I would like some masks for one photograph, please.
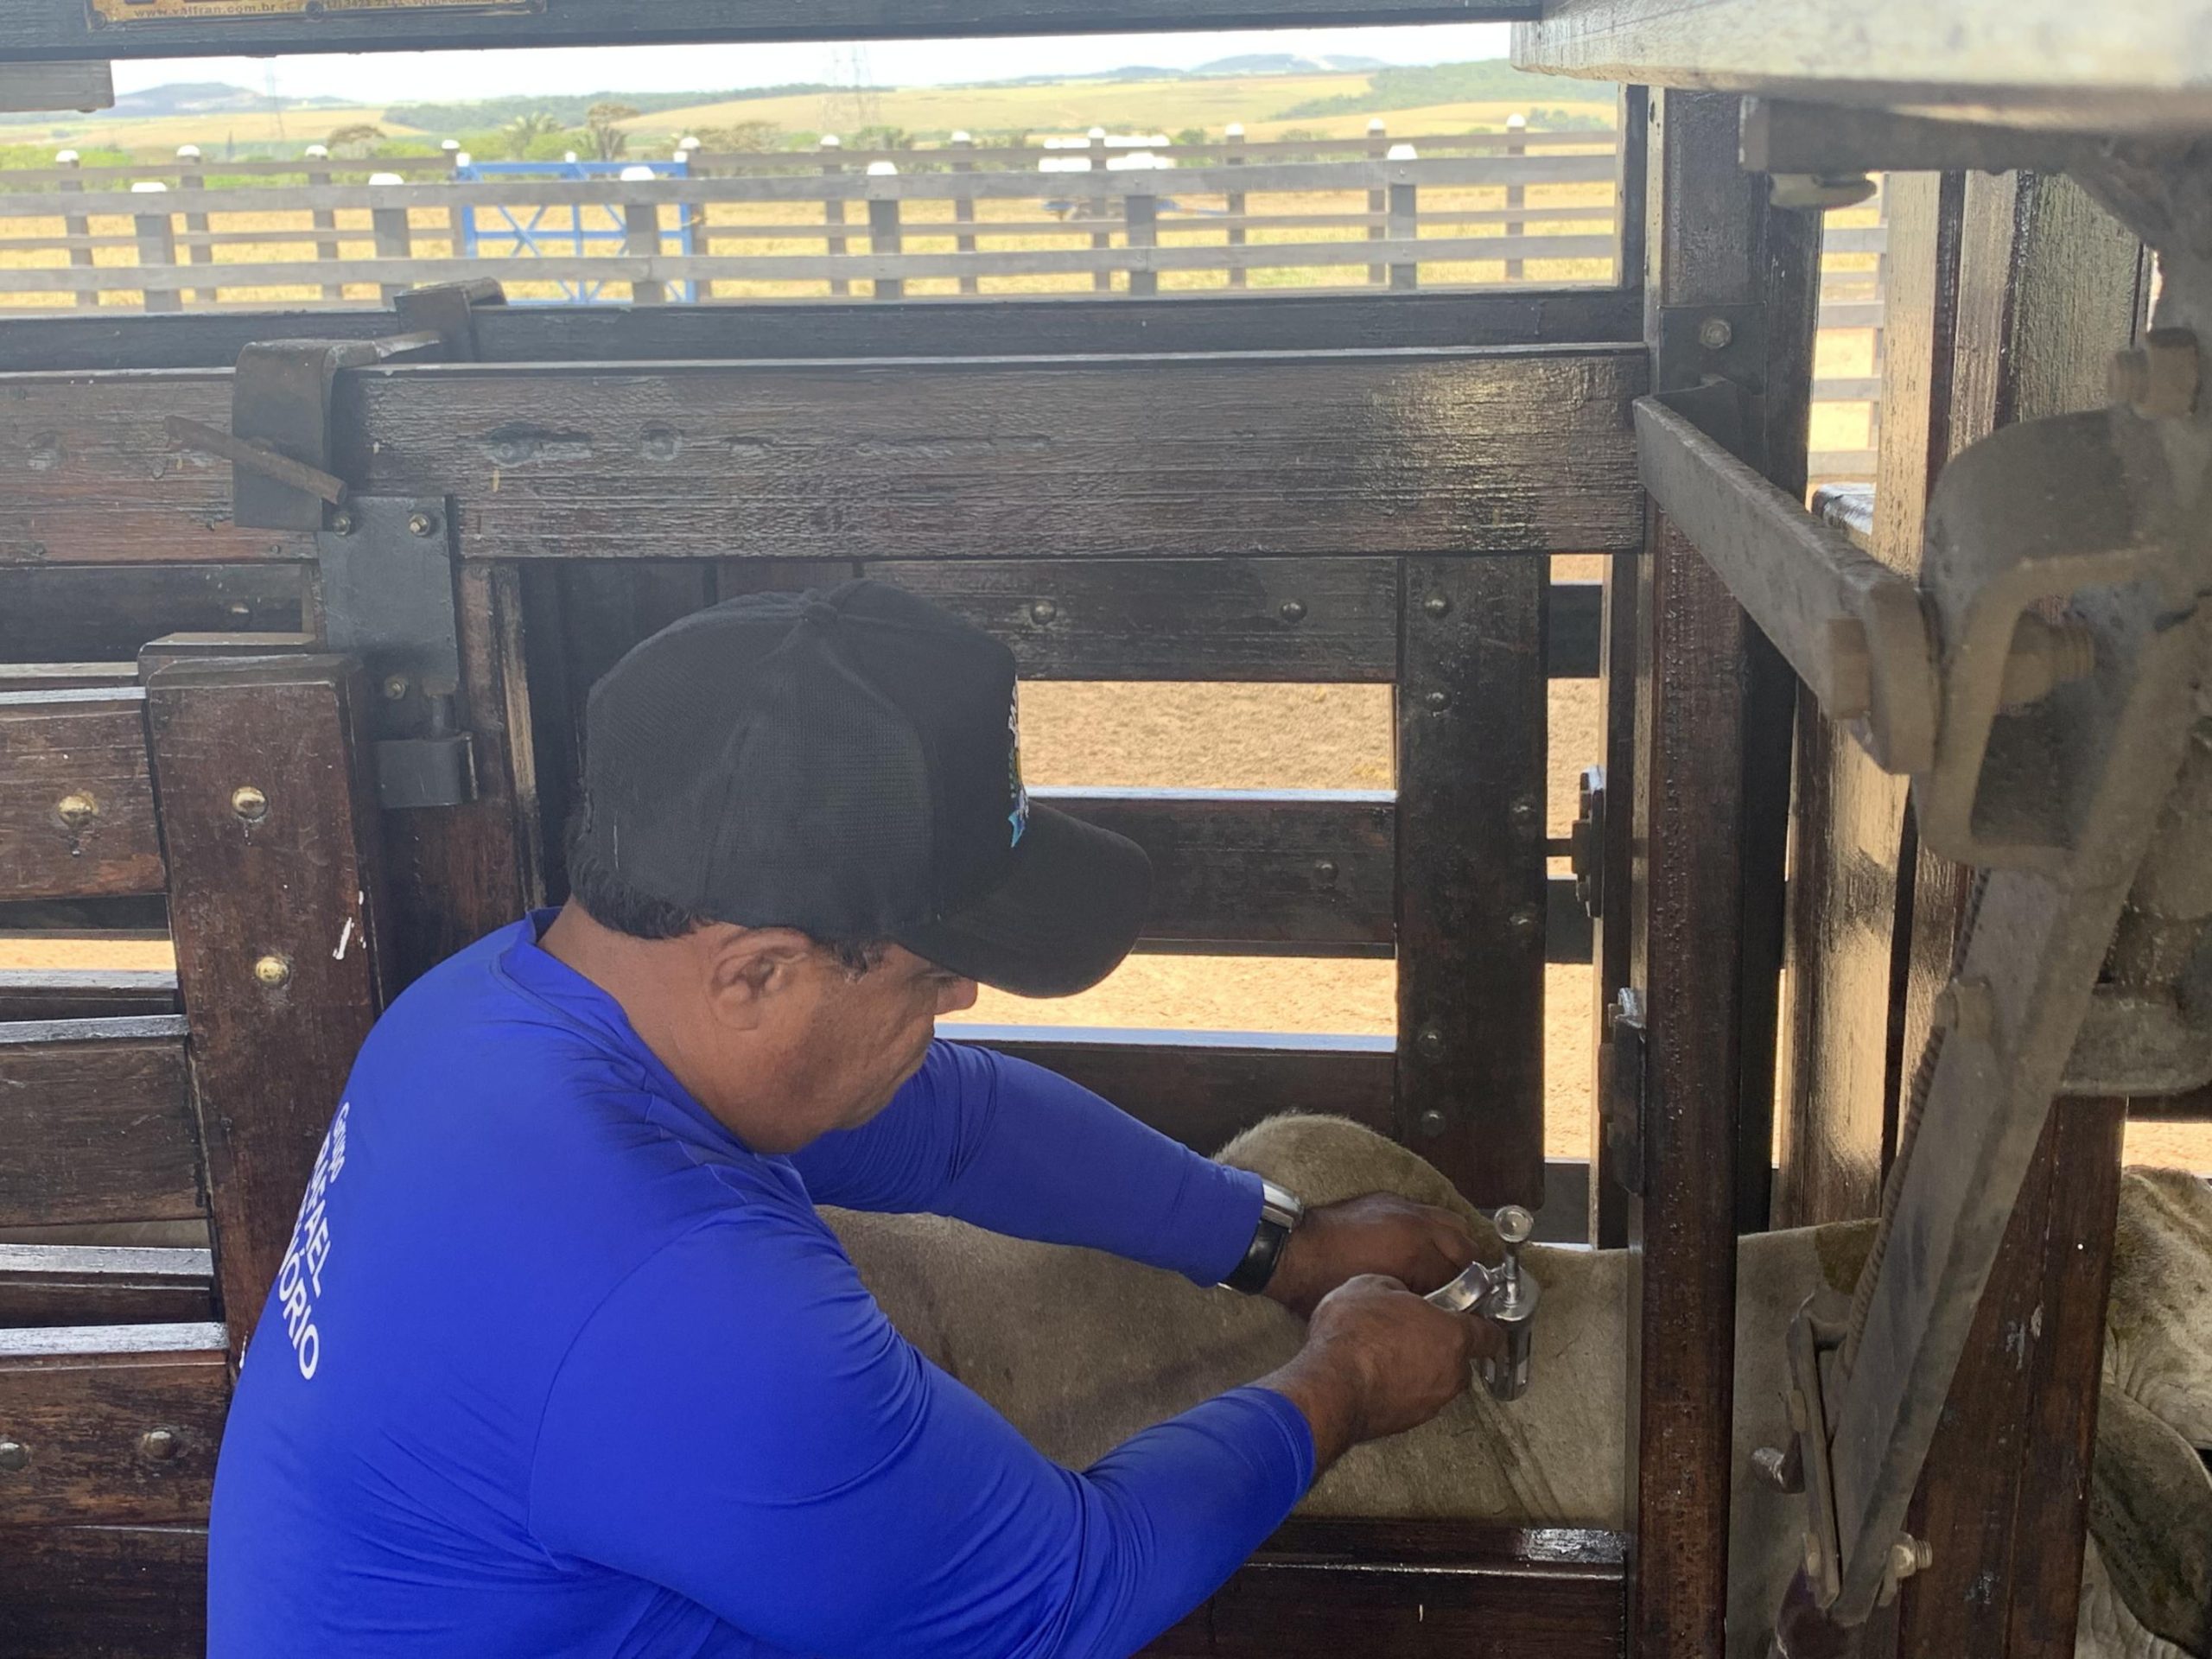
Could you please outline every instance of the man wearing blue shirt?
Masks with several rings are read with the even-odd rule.
[[[1028,800],[1020,779],[1013,659],[990,638],[897,588],[863,581],[828,594],[739,600],[686,619],[633,650],[593,692],[570,902],[491,935],[398,997],[362,1047],[240,1377],[219,1467],[211,1536],[210,1653],[217,1659],[290,1656],[1114,1656],[1133,1652],[1212,1592],[1349,1445],[1422,1422],[1459,1391],[1495,1333],[1421,1300],[1473,1255],[1454,1217],[1382,1195],[1319,1209],[1174,1145],[1076,1085],[1022,1062],[932,1039],[934,1017],[970,1005],[977,981],[1035,995],[1072,993],[1110,972],[1138,936],[1150,874],[1138,848]],[[814,1205],[947,1214],[1000,1232],[1104,1249],[1309,1313],[1308,1343],[1290,1366],[1139,1434],[1084,1472],[1059,1469],[889,1327]]]

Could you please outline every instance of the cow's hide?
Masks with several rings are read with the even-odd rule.
[[[1106,1255],[999,1237],[946,1219],[825,1211],[892,1322],[931,1359],[982,1395],[1048,1457],[1079,1469],[1141,1428],[1282,1365],[1298,1351],[1303,1324],[1269,1301],[1222,1294]],[[2085,1566],[2082,1650],[2112,1659],[2172,1659],[2204,1651],[2206,1602],[2212,1587],[2212,1479],[2192,1450],[2212,1440],[2212,1192],[2189,1176],[2129,1174],[2124,1192],[2112,1317],[2093,1520],[2109,1560],[2093,1547]],[[1544,1290],[1535,1333],[1533,1385],[1522,1401],[1501,1405],[1478,1385],[1422,1428],[1351,1451],[1306,1497],[1303,1512],[1328,1515],[1482,1518],[1535,1526],[1624,1527],[1625,1255],[1529,1245],[1523,1256]],[[1872,1222],[1756,1235],[1739,1245],[1729,1626],[1730,1659],[1754,1659],[1799,1553],[1802,1505],[1752,1478],[1749,1451],[1786,1442],[1784,1331],[1799,1306],[1817,1289],[1847,1296],[1872,1243]],[[1485,1260],[1497,1259],[1496,1234],[1433,1167],[1408,1150],[1343,1119],[1286,1116],[1239,1136],[1221,1155],[1319,1204],[1382,1189],[1454,1210],[1473,1224]]]

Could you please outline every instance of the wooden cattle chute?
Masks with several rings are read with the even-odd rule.
[[[920,586],[1003,634],[1032,677],[1389,681],[1398,699],[1398,789],[1388,798],[1094,795],[1070,802],[1147,841],[1164,872],[1151,948],[1395,954],[1400,1030],[1389,1046],[1005,1034],[1200,1145],[1281,1105],[1322,1099],[1408,1140],[1484,1203],[1541,1196],[1541,974],[1579,913],[1545,878],[1541,799],[1546,664],[1601,675],[1610,789],[1586,863],[1603,881],[1595,976],[1612,1025],[1588,1200],[1593,1236],[1640,1247],[1630,1325],[1631,1532],[1526,1535],[1415,1522],[1293,1526],[1158,1650],[1685,1656],[1718,1652],[1726,1575],[1734,1236],[1764,1224],[1785,950],[1796,1052],[1779,1203],[1794,1218],[1863,1211],[1888,1129],[1829,1107],[1818,979],[1849,761],[1707,559],[1639,490],[1630,405],[1643,395],[1729,382],[1750,394],[1729,447],[1789,495],[1802,491],[1820,228],[1740,168],[1735,89],[1629,91],[1621,289],[1320,297],[507,309],[452,292],[404,297],[399,312],[60,318],[0,325],[0,647],[31,661],[0,708],[1,901],[168,902],[176,982],[1,988],[0,1076],[35,1079],[43,1160],[0,1189],[0,1224],[208,1217],[215,1260],[15,1249],[1,1265],[0,1407],[0,1482],[19,1482],[0,1551],[36,1589],[23,1615],[39,1651],[186,1652],[193,1643],[206,1495],[233,1347],[256,1312],[353,1041],[398,985],[560,884],[557,826],[573,793],[582,690],[636,638],[720,595],[875,570]],[[2047,1319],[2017,1377],[1962,1370],[1911,1523],[1938,1556],[1897,1601],[1899,1649],[2043,1657],[2069,1649],[2119,1107],[2057,1113],[1982,1318],[2042,1295]],[[2073,317],[2083,221],[2036,175],[2007,175],[1977,218],[1961,186],[1900,195],[1897,292],[1933,297],[1885,364],[1881,513],[1909,524],[1942,459],[1977,431],[2080,399],[2029,325],[2043,308]],[[509,14],[331,10],[312,19],[140,21],[94,31],[79,0],[0,0],[0,39],[29,57],[255,50],[1459,20],[1466,8],[1290,0],[1166,16],[1147,4],[761,5],[620,0]],[[453,657],[425,676],[358,606],[361,552],[447,572]],[[239,391],[275,340],[365,340],[406,333],[410,355],[334,364],[327,406],[283,427]],[[1879,1053],[1899,1054],[1940,941],[1940,869],[1894,923]],[[468,733],[474,785],[452,805],[397,806],[374,760],[452,753]],[[272,516],[257,436],[352,492],[345,508]],[[1552,588],[1550,552],[1612,555],[1601,595]],[[1874,814],[1876,859],[1909,871],[1915,852]],[[1699,76],[1635,56],[1609,65],[1630,83]]]

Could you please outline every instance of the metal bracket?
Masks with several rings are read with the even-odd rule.
[[[1841,1589],[1841,1554],[1836,1513],[1824,1361],[1841,1349],[1845,1328],[1840,1322],[1815,1314],[1816,1294],[1801,1306],[1787,1333],[1786,1344],[1791,1385],[1786,1400],[1796,1455],[1789,1460],[1789,1469],[1807,1501],[1804,1568],[1816,1606],[1833,1606]]]
[[[1713,376],[1733,383],[1755,397],[1764,394],[1767,351],[1765,306],[1755,303],[1661,307],[1657,312],[1654,390],[1670,391],[1694,386]]]
[[[454,597],[450,504],[443,499],[353,497],[318,536],[326,636],[330,648],[360,655],[382,693],[374,721],[380,798],[386,808],[457,805],[474,798],[473,747],[468,733],[456,729],[456,702],[461,690],[457,612]]]
[[[301,531],[321,531],[327,508],[336,504],[320,480],[329,480],[334,471],[330,423],[331,396],[337,371],[399,358],[435,357],[442,345],[437,334],[405,334],[368,340],[283,340],[247,344],[240,352],[234,374],[231,444],[215,451],[233,461],[232,518],[241,527]],[[272,464],[276,459],[294,464],[292,468]]]
[[[1575,896],[1592,921],[1604,916],[1604,859],[1606,818],[1605,772],[1602,765],[1584,768],[1580,777],[1578,815],[1572,826],[1569,837],[1569,860],[1573,873]]]
[[[1624,1190],[1640,1197],[1645,1190],[1643,1128],[1648,1084],[1646,1011],[1643,993],[1637,987],[1623,987],[1617,994],[1609,1015],[1601,1073],[1605,1084],[1599,1103],[1607,1147],[1612,1153],[1615,1177]]]
[[[393,297],[393,309],[404,331],[435,333],[442,343],[444,359],[455,362],[474,362],[481,359],[474,314],[480,307],[505,305],[504,289],[498,280],[485,278],[459,283],[431,285],[401,292]]]

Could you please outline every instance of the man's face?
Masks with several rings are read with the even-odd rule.
[[[754,1149],[768,1153],[793,1152],[823,1134],[858,1126],[880,1112],[921,1065],[934,1034],[935,1018],[974,1006],[977,986],[894,944],[865,973],[855,974],[825,949],[816,948],[785,969],[790,979],[762,1001],[759,1033],[774,1059],[779,1141],[789,1125],[789,1145],[764,1145],[755,1130]],[[760,1079],[731,1079],[741,1089]]]

